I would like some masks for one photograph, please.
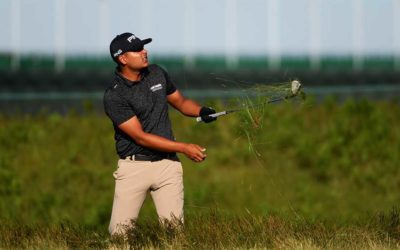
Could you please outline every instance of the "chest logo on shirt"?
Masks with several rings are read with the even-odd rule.
[[[151,91],[154,92],[158,90],[162,89],[162,85],[161,84],[157,84],[151,87],[150,88]]]

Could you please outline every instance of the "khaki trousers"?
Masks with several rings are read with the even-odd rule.
[[[153,200],[159,217],[161,221],[172,221],[177,219],[183,222],[183,202],[184,198],[183,177],[183,173],[182,166],[180,162],[165,159],[160,161],[150,162],[152,161],[138,161],[126,159],[120,159],[118,162],[118,168],[113,174],[115,181],[115,191],[111,219],[109,227],[109,234],[124,233],[128,226],[132,226],[132,222],[137,219],[139,213],[148,191],[150,191]]]

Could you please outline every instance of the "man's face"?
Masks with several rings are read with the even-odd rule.
[[[148,50],[144,49],[138,52],[134,52],[130,51],[131,52],[125,52],[124,54],[120,55],[119,59],[122,64],[133,70],[140,70],[147,67],[148,65],[147,51]]]

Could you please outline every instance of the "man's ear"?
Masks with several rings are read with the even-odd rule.
[[[125,65],[126,65],[127,61],[126,63],[126,58],[124,54],[118,56],[118,61],[119,59],[120,64]]]

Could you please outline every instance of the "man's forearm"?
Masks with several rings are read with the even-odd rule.
[[[182,104],[181,107],[180,111],[185,115],[188,116],[195,117],[199,115],[200,110],[202,106],[201,106],[197,103],[194,101],[190,99],[185,99]]]
[[[203,152],[204,152],[204,148],[198,145],[188,143],[178,142],[156,135],[144,132],[141,126],[140,122],[136,116],[135,116],[130,119],[119,125],[118,127],[129,136],[138,144],[145,148],[151,149],[164,152],[172,152],[183,153],[189,158],[197,162],[203,161],[206,156]]]
[[[144,147],[150,148],[156,150],[164,152],[175,152],[182,153],[184,149],[185,145],[185,143],[173,141],[153,134],[148,133],[144,133],[137,137],[135,140],[136,143]]]

